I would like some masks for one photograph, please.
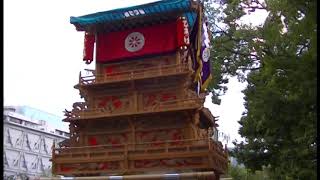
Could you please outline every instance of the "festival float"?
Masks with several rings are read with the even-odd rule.
[[[135,179],[150,179],[173,176],[198,179],[217,179],[226,172],[228,159],[227,150],[217,138],[217,126],[215,118],[208,109],[203,106],[206,94],[206,89],[211,78],[211,71],[209,58],[210,39],[201,2],[189,0],[165,0],[152,3],[90,14],[78,17],[71,17],[70,22],[75,26],[77,31],[84,31],[84,46],[83,59],[86,64],[95,63],[95,69],[87,69],[88,73],[79,73],[79,82],[75,86],[84,102],[75,102],[72,109],[64,111],[66,117],[62,121],[69,122],[70,138],[60,143],[58,147],[53,147],[52,160],[52,172],[56,175],[79,177],[114,176]]]

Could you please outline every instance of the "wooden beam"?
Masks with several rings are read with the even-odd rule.
[[[99,180],[103,179],[108,180],[114,180],[118,179],[127,180],[154,180],[173,179],[182,179],[180,180],[187,179],[205,179],[203,178],[214,180],[218,180],[219,176],[217,175],[212,171],[208,171],[206,172],[189,172],[185,173],[169,174],[148,174],[134,175],[114,176],[101,176],[81,177],[72,177],[73,180]],[[48,178],[44,177],[40,177],[40,180],[55,180],[72,179],[67,177],[63,178],[59,177],[52,177]],[[88,173],[90,172],[89,170]]]

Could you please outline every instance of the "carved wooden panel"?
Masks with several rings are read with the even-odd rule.
[[[136,60],[130,60],[123,62],[104,64],[99,64],[98,62],[97,66],[101,67],[102,72],[110,76],[128,73],[129,72],[135,70],[140,71],[138,70],[143,71],[144,69],[153,68],[160,66],[171,65],[176,64],[176,55],[174,52],[174,54],[149,58],[147,58]]]
[[[100,120],[96,120],[85,122],[86,121],[82,122],[86,124],[85,129],[82,130],[83,133],[110,133],[110,134],[122,131],[125,131],[129,129],[128,119],[124,118],[115,118],[106,122],[107,121]]]
[[[101,111],[109,113],[123,112],[128,110],[133,107],[132,106],[132,105],[130,106],[132,95],[131,97],[128,95],[114,95],[112,96],[105,96],[98,99],[96,99],[95,106],[101,110]]]
[[[130,136],[126,133],[121,133],[117,134],[115,133],[113,134],[99,134],[89,135],[87,136],[88,144],[89,146],[106,145],[110,145],[115,146],[113,145],[127,144],[129,139],[128,136]]]
[[[172,168],[192,166],[203,165],[204,160],[201,158],[176,158],[178,159],[171,158],[173,159],[168,159],[150,160],[138,160],[134,161],[134,168]]]
[[[180,128],[185,127],[185,123],[186,121],[184,116],[180,114],[176,114],[174,117],[173,114],[168,114],[170,115],[154,116],[146,116],[142,118],[135,120],[134,125],[135,123],[136,129],[137,131],[142,130],[146,130],[158,128]]]
[[[159,105],[162,103],[166,102],[170,103],[169,100],[172,103],[175,103],[174,100],[177,100],[179,95],[179,93],[175,90],[174,90],[170,89],[172,90],[168,90],[156,91],[152,92],[142,93],[142,104],[143,110],[154,109],[159,108]]]
[[[141,131],[136,133],[136,140],[138,143],[147,142],[168,141],[169,140],[177,141],[175,140],[181,140],[185,138],[184,135],[185,134],[184,129],[161,129],[163,130],[151,131]],[[160,145],[157,143],[152,143],[154,147]]]
[[[79,172],[84,171],[82,172],[88,171],[105,170],[115,170],[120,169],[120,162],[102,162],[100,163],[94,163],[70,164],[65,164],[61,165],[58,171],[67,173],[71,171],[75,171]]]

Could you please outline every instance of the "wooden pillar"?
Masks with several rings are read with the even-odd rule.
[[[219,180],[220,178],[220,174],[216,173],[214,173],[215,178],[214,176],[215,179],[213,180]]]
[[[195,132],[197,140],[199,137],[200,139],[199,132],[200,129],[199,128],[200,119],[200,115],[198,110],[196,110],[194,114],[193,124],[195,128]]]
[[[190,118],[188,122],[189,122],[189,133],[188,137],[189,136],[188,138],[193,139],[197,139],[199,138],[198,133],[197,127],[194,122],[196,117],[195,116],[195,115],[191,116],[190,117]]]
[[[132,96],[128,99],[131,99],[132,100],[132,104],[129,105],[131,106],[130,109],[134,112],[138,112],[139,109],[137,108],[139,107],[138,104],[138,93],[136,89],[135,90],[135,86],[134,81],[132,81],[129,89],[127,90],[130,92],[132,92],[128,94]]]
[[[196,110],[195,114],[194,112],[194,117],[193,121],[196,126],[198,126],[200,122],[200,115],[198,110]]]
[[[177,50],[176,53],[176,64],[179,65],[181,64],[181,61],[180,50]]]
[[[133,111],[136,112],[138,112],[139,108],[137,107],[139,107],[138,102],[138,95],[137,91],[133,91],[132,95],[133,97],[133,104],[132,108],[133,106]]]
[[[79,142],[78,142],[80,146],[87,146],[87,141],[85,141],[86,135],[84,133],[80,132],[79,135]]]
[[[131,142],[128,143],[132,144],[135,144],[136,142],[136,135],[134,122],[132,122],[132,120],[129,116],[128,122],[131,130],[131,134],[132,138],[131,137]]]

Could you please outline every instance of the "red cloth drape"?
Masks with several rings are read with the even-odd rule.
[[[184,46],[188,46],[190,44],[189,35],[188,24],[186,19],[182,19],[180,17],[177,21],[177,43],[178,47]]]
[[[94,45],[95,39],[95,35],[87,33],[85,33],[84,42],[83,59],[84,61],[88,61],[88,60],[92,61],[93,59]]]
[[[172,22],[146,27],[132,29],[123,31],[106,33],[101,33],[97,35],[97,52],[96,56],[97,62],[106,62],[115,61],[121,59],[141,56],[146,55],[157,54],[174,51],[179,45],[184,44],[180,41],[184,41],[184,34],[184,28],[182,27],[181,20],[177,20]]]
[[[97,139],[94,137],[90,137],[89,140],[89,145],[94,146],[98,145]]]

